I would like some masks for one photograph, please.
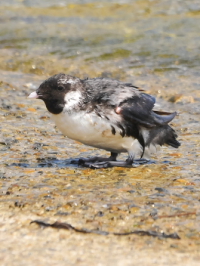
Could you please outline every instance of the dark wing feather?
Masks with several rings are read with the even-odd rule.
[[[175,116],[177,112],[171,113],[159,111],[153,111],[155,101],[154,97],[145,93],[140,89],[131,84],[109,79],[98,79],[89,79],[83,81],[87,100],[86,104],[89,111],[95,111],[97,115],[105,119],[110,120],[111,126],[111,131],[113,135],[116,133],[115,127],[119,128],[121,136],[132,136],[137,139],[143,148],[142,157],[144,153],[145,147],[150,145],[151,143],[160,145],[167,144],[177,148],[181,144],[176,140],[177,136],[175,132],[168,124]],[[149,133],[149,137],[143,136],[141,127],[147,127]]]
[[[82,81],[85,87],[85,88],[87,95],[88,100],[92,100],[93,103],[99,104],[107,106],[119,106],[119,104],[125,100],[130,98],[134,96],[140,95],[140,89],[130,83],[124,83],[117,80],[110,79],[104,78],[96,78],[94,79],[87,79]]]
[[[136,95],[128,99],[126,99],[119,104],[120,109],[120,113],[124,119],[129,121],[133,123],[137,123],[143,126],[147,127],[151,127],[155,126],[154,116],[151,114],[153,114],[152,110],[154,106],[155,102],[155,98],[153,96],[143,93],[138,94],[140,95]]]
[[[142,92],[139,96],[133,97],[121,103],[120,104],[121,111],[120,111],[125,120],[127,120],[138,123],[142,126],[149,127],[162,126],[168,124],[175,117],[177,113],[176,112],[172,113],[158,111],[154,111],[152,110],[154,106],[155,102],[155,98],[153,96],[143,93]]]
[[[90,109],[91,111],[96,109],[99,116],[107,118],[111,120],[115,119],[118,124],[122,122],[126,124],[137,124],[146,127],[150,128],[154,127],[158,125],[164,125],[170,122],[174,117],[177,113],[169,113],[155,112],[152,110],[156,101],[154,97],[143,92],[139,89],[130,83],[124,83],[117,80],[108,79],[104,78],[97,78],[95,79],[88,79],[83,81],[86,91],[88,100],[88,104],[92,105]],[[113,110],[118,110],[117,115],[114,119]],[[112,117],[108,116],[112,113]]]

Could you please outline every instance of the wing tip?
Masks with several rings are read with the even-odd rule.
[[[170,122],[174,119],[177,114],[177,112],[170,113],[159,111],[153,111],[154,113],[154,117],[156,118],[157,122],[158,122],[162,125],[168,124]]]

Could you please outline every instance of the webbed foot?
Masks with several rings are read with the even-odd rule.
[[[151,164],[155,163],[154,161],[143,159],[137,159],[139,160],[134,160],[133,162],[128,160],[126,161],[109,161],[93,162],[84,162],[82,165],[82,166],[91,168],[92,169],[98,169],[105,168],[118,167],[135,168],[141,165],[147,164]]]
[[[72,164],[76,164],[80,165],[84,167],[88,167],[92,169],[108,168],[115,167],[123,167],[134,168],[144,164],[150,164],[155,163],[154,161],[145,159],[137,159],[133,160],[133,159],[130,155],[126,161],[116,161],[117,155],[119,154],[115,153],[111,153],[111,156],[107,158],[101,157],[97,157],[97,156],[89,158],[82,158],[74,160],[71,161]]]
[[[116,161],[117,155],[119,154],[115,153],[111,152],[110,158],[109,156],[108,158],[95,156],[96,157],[84,158],[76,159],[71,161],[72,164],[77,164],[79,165],[88,167],[91,164],[99,164],[97,163],[101,164],[102,163],[100,162],[105,163],[112,161]]]

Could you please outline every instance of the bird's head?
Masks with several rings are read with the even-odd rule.
[[[60,73],[49,78],[42,83],[37,90],[31,93],[28,97],[28,98],[32,98],[39,99],[43,100],[49,112],[53,113],[54,114],[58,114],[62,112],[65,106],[66,102],[66,95],[70,92],[75,91],[78,84],[80,80],[77,78],[61,73]]]

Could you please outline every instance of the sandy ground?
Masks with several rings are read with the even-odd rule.
[[[18,73],[2,72],[1,95],[2,102],[1,115],[1,155],[0,240],[2,244],[0,248],[0,257],[1,265],[106,265],[171,265],[199,265],[200,258],[199,251],[200,246],[199,227],[199,127],[198,119],[199,115],[199,91],[196,84],[191,83],[191,76],[184,78],[181,83],[178,76],[171,76],[172,88],[177,87],[176,98],[170,99],[174,94],[174,90],[169,88],[158,93],[158,88],[166,88],[169,77],[157,76],[148,74],[141,79],[137,77],[136,84],[145,88],[153,94],[158,96],[158,101],[165,108],[172,110],[176,109],[180,114],[173,123],[179,134],[182,147],[178,150],[164,148],[160,155],[154,156],[158,163],[130,169],[119,168],[95,170],[87,169],[71,165],[69,158],[87,157],[99,153],[104,153],[69,140],[61,135],[54,127],[42,102],[26,100],[26,96],[43,80],[33,75],[22,75]],[[101,230],[109,232],[128,232],[136,230],[151,230],[168,234],[175,233],[179,235],[180,239],[169,239],[146,236],[133,235],[125,236],[86,234],[61,229],[45,228],[29,222],[35,220],[40,220],[51,223],[57,221],[66,222],[80,229]],[[189,84],[191,89],[187,92]]]

